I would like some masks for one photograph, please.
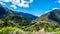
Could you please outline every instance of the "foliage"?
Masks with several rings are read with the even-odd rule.
[[[14,27],[4,27],[0,29],[0,34],[8,34],[9,31],[13,31],[17,29]]]

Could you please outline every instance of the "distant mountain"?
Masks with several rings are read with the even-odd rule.
[[[21,15],[26,18],[32,21],[33,20],[37,19],[39,17],[28,13],[18,12],[14,12],[17,13],[19,15]]]

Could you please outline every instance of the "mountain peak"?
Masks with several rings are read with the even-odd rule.
[[[35,23],[41,24],[42,23],[54,24],[56,24],[54,25],[60,24],[60,10],[58,9],[54,9],[56,10],[53,10],[41,16],[37,19],[36,18]]]

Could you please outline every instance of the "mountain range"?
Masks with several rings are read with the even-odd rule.
[[[25,28],[25,30],[32,31],[36,30],[40,30],[42,28],[46,28],[44,27],[48,28],[46,27],[47,25],[50,29],[50,27],[55,28],[60,28],[60,10],[58,9],[52,10],[49,12],[40,16],[41,17],[38,17],[28,13],[18,12],[13,11],[1,5],[0,6],[0,27],[5,27],[9,26],[21,28]],[[3,25],[2,26],[2,24],[3,24]]]

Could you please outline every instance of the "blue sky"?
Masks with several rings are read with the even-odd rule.
[[[30,0],[32,1],[28,0],[24,0],[22,1],[26,1],[26,4],[25,5],[19,4],[21,5],[12,3],[12,1],[10,2],[8,2],[8,0],[7,1],[5,0],[6,1],[2,0],[3,1],[0,0],[0,4],[1,4],[7,7],[12,10],[19,12],[29,13],[37,16],[41,16],[41,15],[46,13],[50,11],[48,10],[52,10],[53,8],[56,9],[60,9],[60,0]],[[18,0],[16,0],[16,1],[17,1]],[[19,6],[18,7],[18,5],[19,5]],[[21,1],[21,0],[20,0],[20,1]]]

